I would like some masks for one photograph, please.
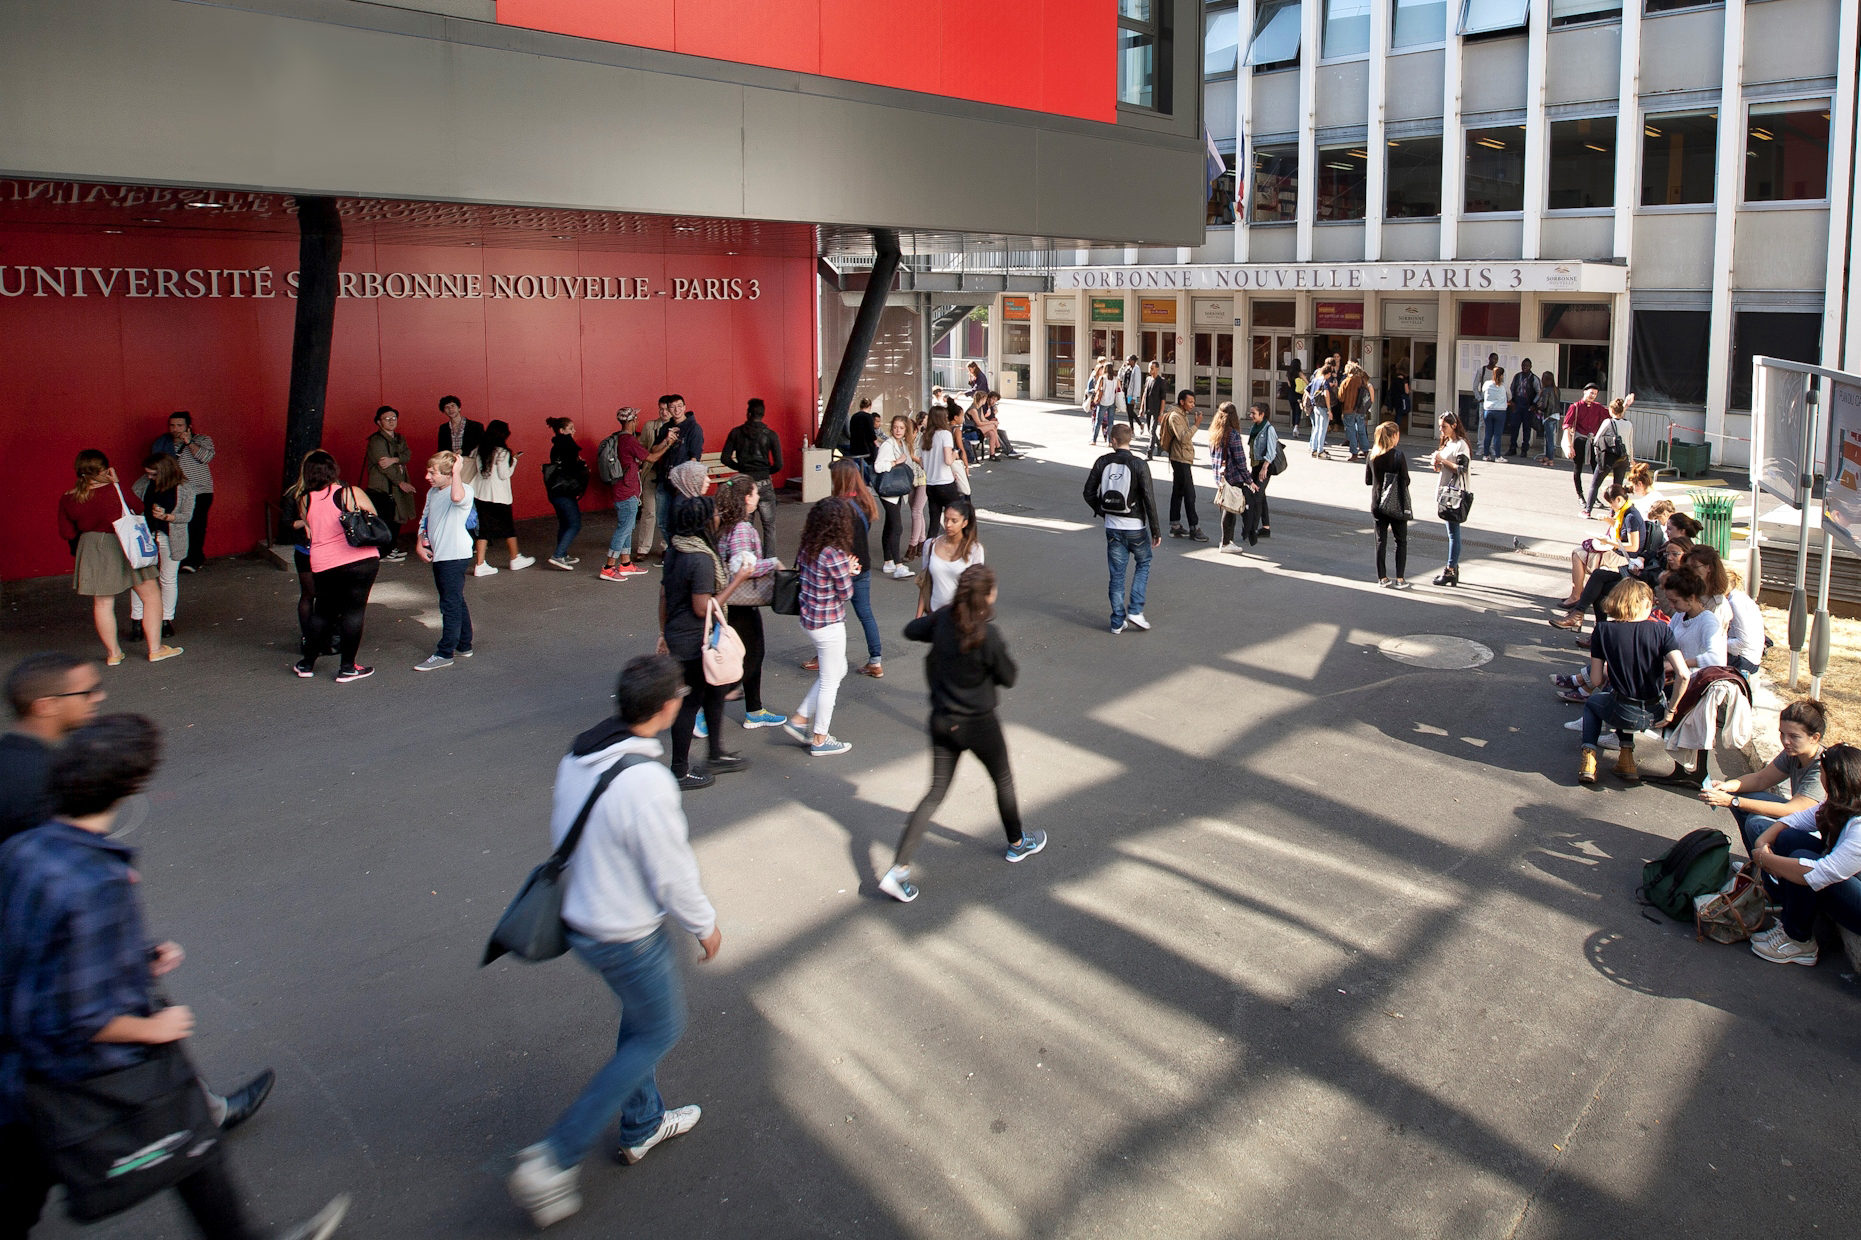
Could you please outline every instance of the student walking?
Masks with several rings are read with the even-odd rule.
[[[178,569],[188,553],[188,527],[196,496],[174,456],[154,453],[143,461],[143,474],[130,489],[143,502],[146,519],[158,549],[158,577],[162,608],[162,638],[174,637],[174,622],[178,597]],[[130,597],[131,629],[124,639],[134,642],[141,636],[143,604],[141,595],[133,590]]]
[[[580,559],[568,553],[583,524],[580,502],[590,483],[590,471],[575,437],[575,427],[571,418],[546,418],[546,424],[552,432],[550,457],[543,469],[545,488],[558,521],[558,536],[554,552],[547,561],[551,566],[571,572]]]
[[[1161,542],[1160,524],[1147,466],[1129,451],[1130,426],[1114,427],[1111,442],[1112,451],[1096,459],[1084,487],[1084,501],[1104,523],[1108,560],[1111,633],[1123,633],[1128,625],[1146,631],[1152,627],[1144,615],[1152,554]],[[1128,606],[1126,600],[1127,566],[1134,560]]]
[[[1599,423],[1591,441],[1591,449],[1594,468],[1586,503],[1586,517],[1593,512],[1605,477],[1611,477],[1616,488],[1622,487],[1632,461],[1633,447],[1633,427],[1625,413],[1633,399],[1632,395],[1626,398],[1616,398],[1609,403],[1608,416]]]
[[[374,668],[355,663],[362,637],[366,604],[379,570],[380,558],[377,548],[350,546],[340,520],[344,510],[374,511],[364,490],[341,484],[336,458],[319,448],[308,454],[303,466],[305,490],[298,507],[309,536],[309,559],[314,578],[315,600],[309,634],[293,671],[301,678],[312,678],[318,658],[335,643],[340,659],[336,683],[347,683],[373,675]]]
[[[715,910],[703,890],[677,782],[656,760],[662,751],[656,735],[672,725],[690,688],[678,665],[663,655],[635,658],[622,669],[616,693],[616,715],[579,735],[557,768],[550,838],[558,848],[579,821],[583,829],[568,869],[561,913],[571,948],[612,990],[622,1009],[615,1052],[541,1141],[521,1151],[508,1182],[510,1194],[540,1228],[565,1219],[580,1210],[579,1169],[592,1147],[618,1118],[620,1160],[635,1165],[660,1143],[692,1131],[703,1115],[697,1104],[667,1109],[656,1084],[656,1065],[682,1037],[688,1018],[669,922],[698,940],[704,962],[715,958],[722,943]]]
[[[853,582],[851,606],[862,627],[869,659],[857,669],[858,673],[873,678],[883,678],[881,636],[871,602],[872,560],[871,551],[871,525],[879,516],[879,503],[866,484],[859,464],[851,459],[835,462],[830,471],[833,495],[848,502],[855,525],[853,553],[858,566]]]
[[[749,769],[749,759],[723,749],[724,696],[730,685],[709,683],[702,660],[705,627],[714,601],[720,610],[726,606],[733,584],[715,541],[714,503],[700,493],[689,493],[691,470],[703,477],[703,466],[691,461],[675,482],[680,497],[672,501],[672,541],[668,543],[662,575],[660,651],[680,661],[689,693],[672,726],[671,770],[682,788],[689,790],[711,786],[716,775]],[[708,762],[693,765],[689,753],[701,709],[704,717]]]
[[[746,729],[781,726],[787,717],[765,709],[762,694],[762,672],[766,650],[762,611],[772,598],[773,573],[782,566],[779,559],[764,556],[759,531],[753,519],[761,500],[760,489],[745,475],[726,480],[719,488],[715,511],[720,552],[732,581],[738,583],[727,596],[726,618],[745,646],[742,685]]]
[[[1509,400],[1504,380],[1505,372],[1503,367],[1493,366],[1481,389],[1482,427],[1481,459],[1488,462],[1498,462],[1500,456]]]
[[[1193,434],[1200,424],[1200,414],[1195,411],[1195,396],[1186,389],[1179,392],[1175,406],[1166,414],[1161,434],[1170,464],[1172,479],[1170,503],[1170,532],[1172,537],[1185,537],[1197,542],[1207,542],[1209,537],[1200,530],[1195,504],[1195,487],[1193,471],[1194,453]],[[1187,528],[1181,522],[1186,516]]]
[[[1108,436],[1117,412],[1120,387],[1109,363],[1100,361],[1096,367],[1091,381],[1089,396],[1093,409],[1092,445],[1096,445],[1102,431]]]
[[[1048,841],[1045,831],[1023,831],[1005,739],[997,716],[998,688],[1012,688],[1019,672],[992,620],[998,593],[994,570],[978,564],[964,570],[951,604],[910,622],[905,629],[907,639],[931,644],[925,665],[932,707],[928,723],[933,761],[931,785],[910,816],[899,843],[893,865],[880,880],[880,889],[902,903],[916,899],[920,889],[910,881],[910,862],[933,815],[944,800],[961,754],[972,751],[983,763],[993,783],[1007,841],[1006,860],[1014,864],[1042,850]]]
[[[1644,731],[1660,731],[1672,722],[1672,704],[1683,698],[1690,673],[1670,625],[1651,619],[1654,595],[1646,583],[1632,578],[1620,582],[1603,601],[1602,608],[1609,621],[1598,625],[1591,635],[1589,683],[1601,687],[1585,700],[1578,782],[1592,785],[1596,779],[1600,734],[1605,725],[1614,728],[1621,749],[1613,772],[1628,783],[1640,780],[1635,757],[1635,734]],[[1663,683],[1670,670],[1673,680],[1671,700]]]
[[[1446,525],[1448,541],[1448,563],[1443,572],[1433,580],[1436,586],[1458,586],[1461,549],[1461,525],[1465,510],[1466,485],[1470,466],[1470,449],[1457,415],[1448,412],[1439,418],[1440,433],[1437,449],[1430,455],[1430,465],[1437,473],[1437,512]]]
[[[942,532],[930,541],[924,556],[924,569],[919,578],[920,592],[917,615],[924,615],[950,603],[961,575],[967,568],[984,562],[985,550],[979,539],[973,506],[967,498],[960,498],[944,510]]]
[[[1161,373],[1159,363],[1153,360],[1148,364],[1142,392],[1141,416],[1147,437],[1146,460],[1153,459],[1159,446],[1158,438],[1164,407],[1167,397],[1167,384]]]
[[[933,405],[928,413],[922,447],[927,499],[926,528],[930,532],[940,527],[943,508],[965,493],[957,480],[958,458],[957,449],[947,410],[942,405]]]
[[[59,534],[73,545],[76,562],[72,583],[76,592],[92,599],[94,627],[105,648],[107,666],[121,665],[127,659],[119,644],[115,604],[117,596],[129,590],[139,594],[143,604],[142,628],[148,645],[150,663],[181,655],[184,649],[162,644],[158,611],[161,604],[158,563],[133,569],[114,526],[125,514],[134,514],[104,453],[90,448],[79,452],[74,460],[75,486],[60,498],[58,509]]]
[[[1408,525],[1413,516],[1410,498],[1410,471],[1406,455],[1399,445],[1400,431],[1396,423],[1382,423],[1377,429],[1374,446],[1366,465],[1365,480],[1371,489],[1371,509],[1376,531],[1376,567],[1379,586],[1404,590],[1412,588],[1406,577],[1408,546]],[[1386,548],[1392,533],[1395,541],[1395,578],[1391,578],[1387,571]]]
[[[909,506],[912,494],[908,491],[897,495],[878,495],[883,511],[882,543],[884,559],[880,572],[895,579],[905,579],[914,575],[905,563],[907,546],[906,540],[911,522]],[[901,414],[891,418],[888,437],[879,445],[874,464],[874,476],[882,481],[894,470],[904,467],[901,478],[907,474],[915,481],[923,472],[913,445],[910,419]]]
[[[1255,488],[1252,502],[1245,514],[1242,533],[1249,546],[1255,545],[1260,538],[1271,538],[1270,509],[1267,496],[1268,485],[1276,467],[1285,468],[1280,460],[1282,451],[1277,432],[1271,423],[1269,407],[1262,403],[1256,403],[1249,408],[1253,423],[1248,440],[1249,467]]]
[[[217,451],[211,437],[194,433],[192,413],[178,410],[169,417],[167,433],[154,440],[150,452],[175,456],[184,476],[193,488],[195,500],[187,534],[187,551],[179,567],[182,572],[193,573],[204,566],[207,531],[214,493],[214,483],[210,464]]]
[[[765,424],[766,406],[761,398],[751,398],[747,404],[745,421],[726,435],[720,458],[722,465],[751,479],[759,499],[749,510],[757,524],[762,546],[772,554],[777,548],[775,518],[777,498],[772,478],[782,470],[783,460],[779,436]]]
[[[469,525],[476,501],[471,491],[464,483],[456,455],[443,451],[429,458],[425,475],[429,488],[415,546],[420,559],[430,563],[442,617],[441,635],[435,652],[413,669],[417,671],[431,671],[453,666],[454,657],[471,658],[475,652],[471,615],[464,596],[464,582],[472,567],[473,541]]]
[[[50,764],[56,748],[70,733],[92,721],[106,696],[97,663],[60,651],[45,651],[26,656],[11,669],[6,678],[6,696],[14,718],[14,727],[0,736],[0,844],[53,816],[48,787]],[[4,1212],[0,1209],[0,1236],[7,1236]]]
[[[467,479],[474,492],[478,523],[476,534],[474,576],[490,576],[500,571],[484,561],[490,541],[503,539],[510,555],[509,569],[519,571],[534,564],[534,558],[521,553],[515,531],[511,479],[522,453],[512,451],[508,445],[511,429],[505,421],[495,418],[485,430],[474,454],[467,457],[465,464]]]
[[[1573,484],[1580,504],[1584,504],[1584,513],[1587,518],[1594,506],[1594,499],[1586,500],[1585,477],[1592,455],[1592,440],[1604,421],[1610,418],[1610,410],[1598,401],[1599,390],[1595,383],[1585,385],[1581,399],[1570,406],[1564,417],[1564,431],[1569,436],[1570,452],[1573,468]]]
[[[398,547],[400,529],[419,510],[419,502],[408,471],[412,453],[407,438],[398,431],[399,413],[392,406],[382,405],[373,417],[377,429],[367,438],[363,484],[378,515],[395,530],[398,544],[383,554],[384,563],[401,563],[407,554]]]
[[[838,692],[847,670],[845,616],[860,565],[854,558],[855,523],[849,502],[830,496],[816,503],[806,519],[797,556],[800,579],[800,623],[815,647],[817,676],[801,706],[784,726],[785,732],[807,746],[812,757],[834,756],[848,752],[852,745],[833,736],[830,729]]]

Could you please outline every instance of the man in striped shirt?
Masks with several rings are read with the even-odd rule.
[[[180,566],[180,571],[192,573],[204,564],[206,531],[213,499],[214,485],[209,465],[215,454],[215,446],[211,437],[197,434],[193,431],[191,413],[179,410],[169,417],[167,433],[153,441],[151,452],[176,456],[183,475],[196,491],[194,511],[188,526],[188,552]]]

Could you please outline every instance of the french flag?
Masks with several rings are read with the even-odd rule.
[[[1225,159],[1218,150],[1215,141],[1205,127],[1206,159],[1206,178],[1210,189],[1228,171]]]

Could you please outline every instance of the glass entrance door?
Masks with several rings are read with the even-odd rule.
[[[1031,323],[1010,321],[1003,324],[1001,372],[996,385],[1009,398],[1023,398],[1032,394],[1029,389],[1032,356]]]
[[[1159,363],[1161,376],[1172,401],[1178,388],[1176,336],[1173,327],[1145,328],[1141,333],[1142,344],[1140,358],[1147,374],[1149,365],[1153,360]]]
[[[1076,400],[1074,333],[1074,327],[1070,325],[1050,325],[1046,326],[1047,342],[1048,396],[1055,399]]]
[[[1092,328],[1093,357],[1104,357],[1116,363],[1121,367],[1124,359],[1124,330],[1120,328]]]
[[[1193,390],[1198,400],[1204,402],[1217,402],[1232,400],[1234,395],[1234,339],[1232,331],[1197,331],[1193,338]]]
[[[1408,377],[1411,396],[1410,416],[1404,429],[1432,435],[1436,413],[1436,340],[1396,336],[1386,338],[1380,343],[1382,384],[1388,385],[1398,373]]]
[[[1252,335],[1249,364],[1248,402],[1264,404],[1271,414],[1282,411],[1296,417],[1282,390],[1288,383],[1287,374],[1293,355],[1293,340],[1290,333],[1260,332]]]

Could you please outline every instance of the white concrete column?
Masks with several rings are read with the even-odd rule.
[[[1639,71],[1641,40],[1642,9],[1640,4],[1626,3],[1622,9],[1620,74],[1618,90],[1617,143],[1614,203],[1615,207],[1612,255],[1625,262],[1632,254],[1633,230],[1640,194],[1640,153],[1643,143],[1643,127],[1639,105]]]
[[[1540,257],[1543,216],[1547,201],[1548,163],[1548,126],[1545,114],[1546,57],[1548,42],[1549,1],[1529,5],[1523,222],[1521,258],[1531,260]]]
[[[1045,297],[1038,292],[1030,293],[1030,370],[1028,390],[1021,395],[1028,399],[1045,399],[1048,394],[1048,376],[1045,306]]]
[[[1004,304],[1004,294],[998,293],[992,298],[989,309],[988,342],[986,365],[990,383],[996,391],[1001,389],[1003,338],[1005,329]],[[924,401],[928,402],[928,381],[922,385]]]
[[[1538,303],[1539,294],[1523,291],[1520,295],[1520,317],[1519,340],[1521,358],[1530,355],[1535,372],[1544,370],[1547,364],[1540,352],[1541,341],[1542,317]],[[1554,356],[1557,347],[1552,343],[1548,348]],[[1511,376],[1507,380],[1509,385]]]
[[[1179,290],[1175,293],[1176,313],[1175,330],[1177,345],[1176,389],[1194,389],[1194,362],[1192,340],[1194,328],[1191,316],[1190,294],[1184,290]],[[1170,392],[1170,400],[1174,400],[1175,392]]]
[[[1453,296],[1451,292],[1443,290],[1438,293],[1437,327],[1438,337],[1436,377],[1436,417],[1445,412],[1458,412],[1457,369],[1456,365],[1458,325],[1454,315]]]
[[[1706,441],[1714,446],[1713,459],[1724,460],[1724,443],[1733,341],[1731,289],[1736,214],[1743,192],[1746,133],[1742,87],[1742,70],[1745,27],[1745,0],[1726,0],[1718,137],[1713,268],[1705,427]]]
[[[1447,17],[1447,36],[1444,55],[1442,194],[1440,225],[1440,261],[1452,263],[1458,256],[1458,222],[1464,205],[1465,141],[1461,118],[1463,55],[1462,39],[1455,32],[1456,21],[1455,6],[1450,5]]]
[[[1855,312],[1861,308],[1854,294],[1856,279],[1850,269],[1848,236],[1855,211],[1861,207],[1855,179],[1855,127],[1857,111],[1857,40],[1861,17],[1861,6],[1851,1],[1841,5],[1836,93],[1831,114],[1830,214],[1822,354],[1824,366],[1852,371],[1861,365],[1861,350],[1853,343],[1861,337],[1861,327],[1855,323]],[[1848,311],[1849,340],[1842,339],[1845,306]]]
[[[1629,394],[1629,359],[1631,339],[1630,294],[1625,292],[1611,298],[1610,361],[1608,378],[1609,386],[1608,396],[1612,398]]]
[[[1251,191],[1252,148],[1251,115],[1252,69],[1247,61],[1257,9],[1253,0],[1241,0],[1238,11],[1238,40],[1236,86],[1236,146],[1235,167],[1237,200],[1234,239],[1234,262],[1248,263],[1250,252],[1250,231],[1247,218],[1248,199]]]
[[[1370,45],[1367,78],[1368,111],[1366,212],[1363,256],[1365,261],[1380,261],[1382,230],[1386,205],[1387,142],[1386,137],[1386,82],[1392,8],[1391,0],[1375,0],[1371,6]]]
[[[1296,214],[1296,261],[1304,263],[1312,261],[1316,202],[1317,158],[1316,135],[1316,67],[1321,45],[1322,0],[1303,0],[1301,7],[1302,29],[1298,87],[1298,112],[1300,119],[1298,166],[1299,183]]]

